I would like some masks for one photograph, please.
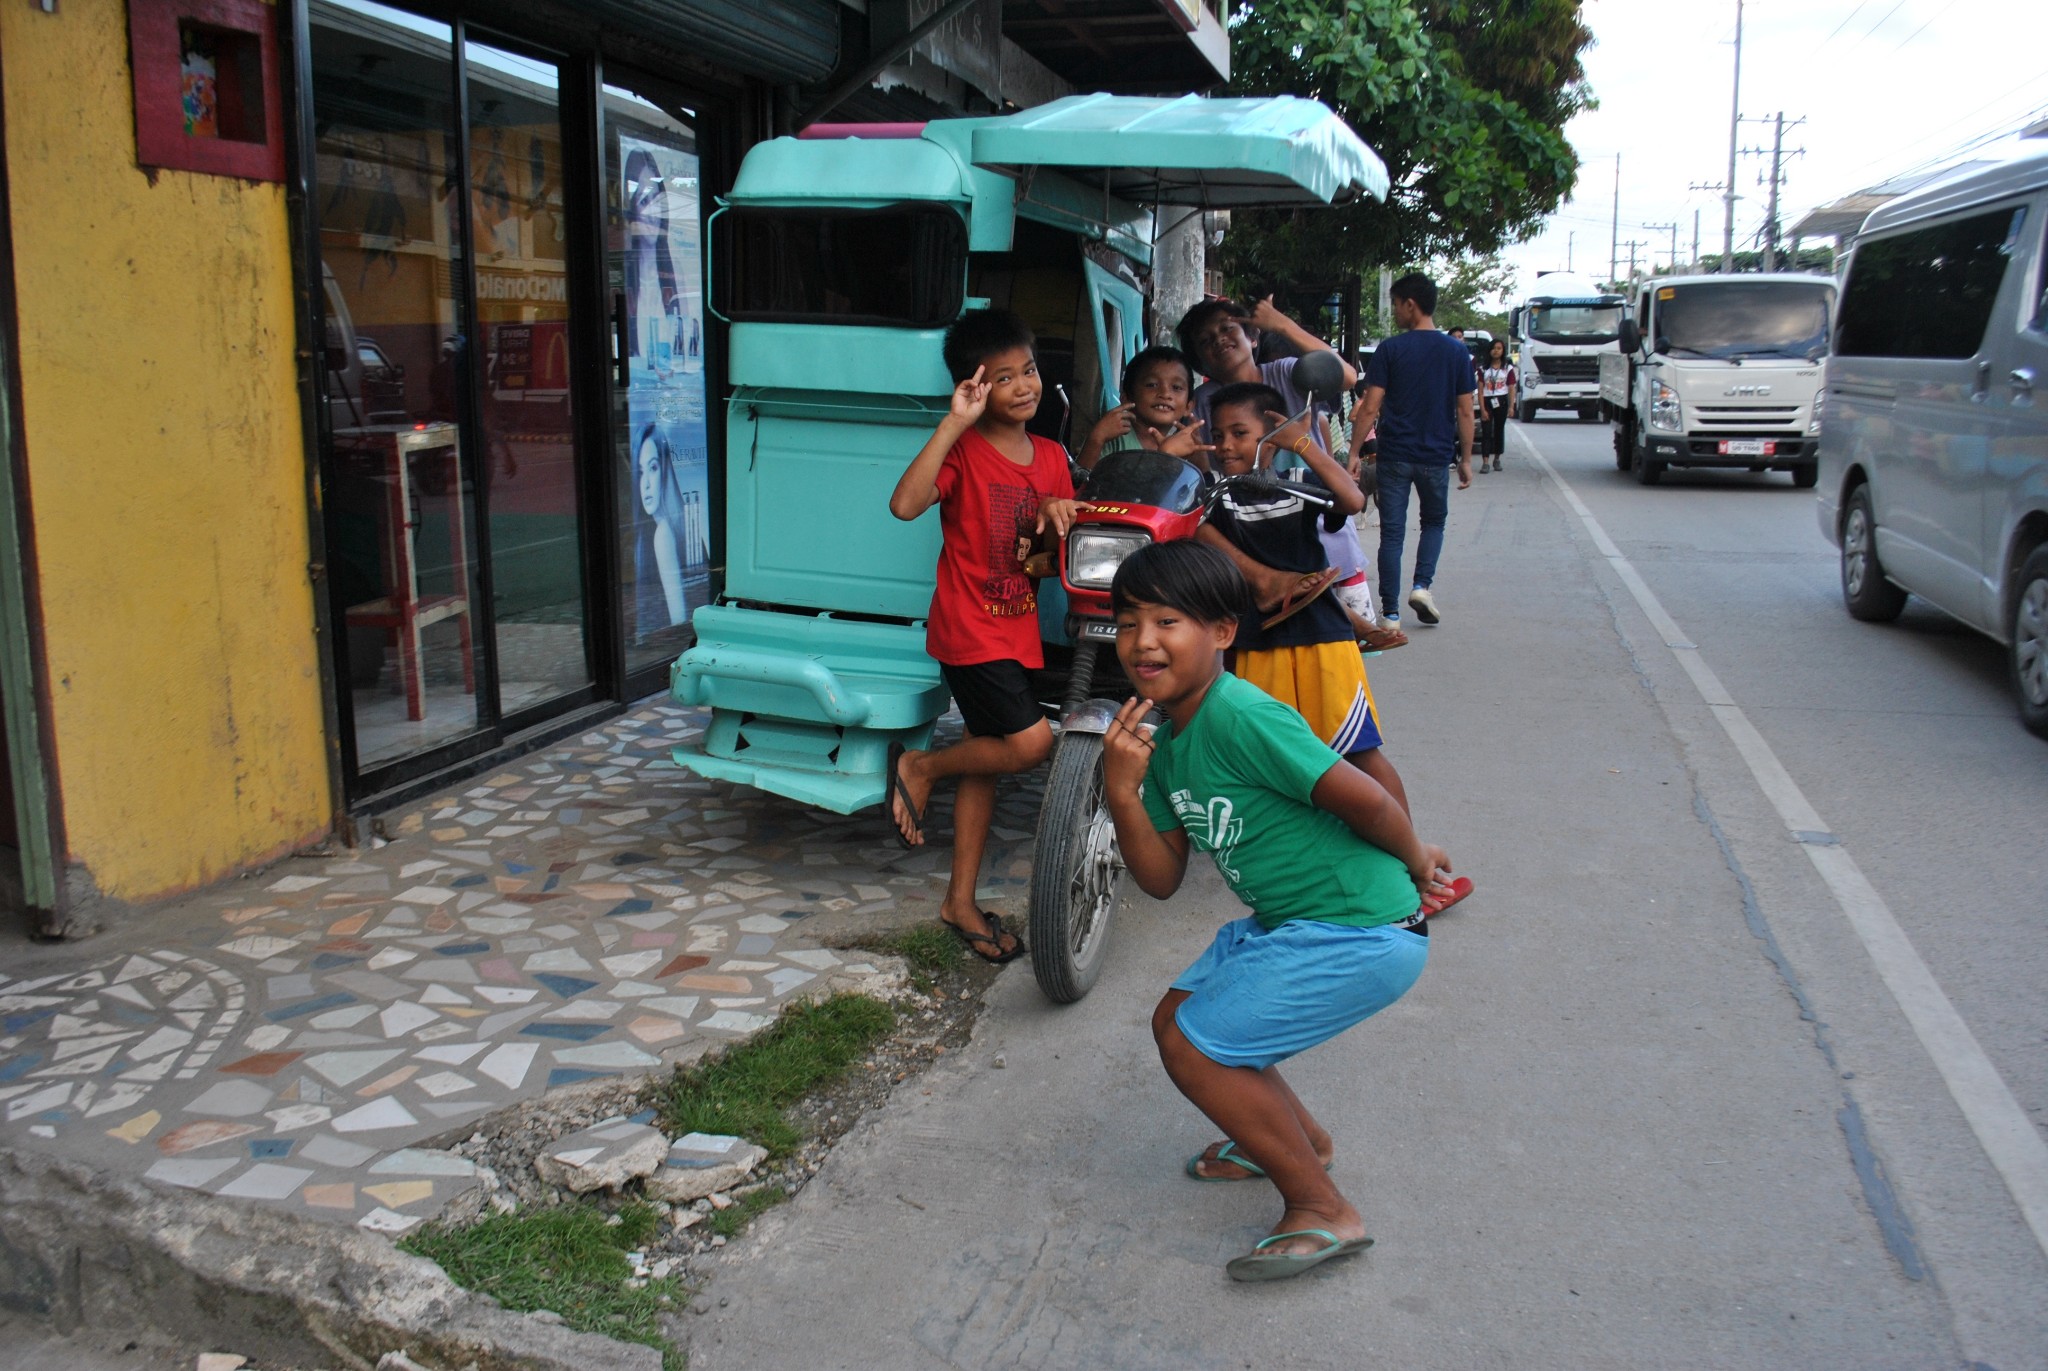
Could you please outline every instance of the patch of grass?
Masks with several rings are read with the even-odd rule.
[[[785,1110],[816,1087],[838,1075],[893,1029],[896,1014],[889,1005],[871,997],[848,993],[786,1010],[776,1024],[755,1038],[712,1059],[675,1073],[652,1099],[669,1136],[695,1131],[738,1135],[761,1144],[774,1156],[785,1155],[802,1141],[802,1133],[786,1118]]]
[[[929,993],[935,984],[934,977],[954,964],[965,950],[948,930],[934,923],[915,926],[878,943],[878,949],[902,957],[907,964],[911,983],[920,992]]]
[[[492,1216],[464,1229],[424,1228],[400,1241],[403,1249],[437,1262],[457,1285],[488,1294],[513,1311],[550,1310],[562,1316],[569,1327],[655,1348],[662,1354],[665,1371],[685,1371],[684,1355],[661,1334],[658,1316],[679,1310],[686,1295],[676,1278],[650,1279],[638,1290],[625,1285],[633,1270],[624,1254],[652,1237],[657,1216],[647,1205],[628,1206],[615,1226],[607,1223],[607,1214],[590,1205],[567,1205],[542,1211]]]
[[[729,1239],[735,1236],[760,1214],[790,1199],[786,1190],[779,1186],[772,1185],[739,1197],[730,1207],[722,1210],[714,1209],[707,1218],[705,1226],[709,1232]]]

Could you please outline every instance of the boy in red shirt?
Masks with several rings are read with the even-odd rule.
[[[1067,454],[1059,444],[1026,432],[1042,394],[1031,331],[1018,315],[991,308],[966,314],[948,330],[943,355],[956,384],[950,409],[897,483],[889,508],[898,519],[914,520],[936,503],[941,511],[942,545],[927,629],[928,652],[937,660],[965,723],[966,737],[950,747],[929,751],[889,748],[891,814],[906,845],[923,843],[922,814],[939,779],[958,777],[953,862],[941,919],[974,953],[993,963],[1008,962],[1027,951],[1020,940],[974,901],[978,873],[994,811],[997,776],[1031,771],[1049,757],[1054,738],[1030,687],[1029,671],[1043,666],[1035,583],[1025,572],[1023,559],[1035,537],[1049,528],[1064,539],[1076,511]]]

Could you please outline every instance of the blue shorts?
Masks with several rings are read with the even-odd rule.
[[[1223,925],[1207,950],[1173,982],[1173,989],[1191,992],[1174,1015],[1180,1031],[1197,1050],[1220,1065],[1264,1069],[1332,1038],[1398,1000],[1418,980],[1427,959],[1428,937],[1394,926],[1363,928],[1299,918],[1267,932],[1253,917]]]

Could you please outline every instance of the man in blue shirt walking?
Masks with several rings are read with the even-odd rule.
[[[1402,332],[1379,345],[1367,365],[1365,394],[1353,416],[1354,432],[1370,432],[1377,423],[1378,456],[1376,493],[1380,511],[1378,582],[1387,621],[1399,625],[1401,570],[1411,486],[1420,506],[1420,529],[1412,589],[1406,600],[1422,623],[1435,626],[1441,617],[1431,590],[1447,521],[1450,471],[1455,463],[1461,490],[1470,487],[1475,379],[1471,353],[1464,343],[1437,330],[1433,318],[1438,291],[1431,277],[1413,272],[1391,284],[1393,317]]]

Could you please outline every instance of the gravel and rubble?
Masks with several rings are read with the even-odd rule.
[[[654,1089],[644,1081],[549,1097],[494,1118],[448,1149],[478,1167],[479,1186],[472,1205],[443,1219],[458,1225],[489,1212],[508,1213],[584,1201],[615,1211],[629,1204],[649,1204],[660,1218],[654,1238],[632,1254],[635,1280],[680,1276],[691,1289],[701,1287],[729,1239],[710,1230],[709,1216],[762,1192],[780,1191],[778,1198],[794,1197],[824,1167],[836,1143],[886,1104],[896,1089],[911,1087],[925,1069],[966,1043],[996,969],[963,956],[931,977],[926,991],[898,982],[890,999],[898,1014],[896,1028],[841,1077],[800,1100],[788,1113],[806,1140],[787,1155],[765,1159],[741,1184],[681,1204],[650,1198],[642,1181],[580,1195],[542,1180],[534,1161],[564,1136],[622,1121],[658,1122],[650,1114]]]

